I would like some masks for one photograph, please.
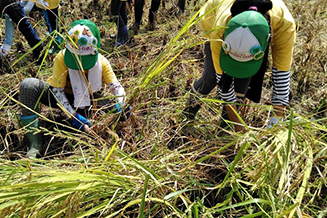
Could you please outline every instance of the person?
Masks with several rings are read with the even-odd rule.
[[[13,43],[13,37],[15,25],[11,18],[6,14],[4,15],[5,19],[5,38],[3,44],[0,48],[0,54],[3,56],[7,56],[10,51],[11,47]],[[24,1],[22,3],[25,14],[27,14],[31,11],[34,6],[34,2]]]
[[[0,1],[0,5],[1,17],[3,17],[5,13],[6,14],[8,15],[13,22],[17,25],[19,30],[24,36],[31,48],[33,48],[33,58],[39,61],[40,59],[40,55],[42,51],[43,47],[43,45],[35,30],[31,24],[26,16],[23,5],[22,4],[19,0],[2,0]],[[4,54],[8,51],[2,51],[1,54]],[[4,47],[6,48],[1,48],[6,50],[10,47]]]
[[[134,0],[134,13],[135,19],[133,27],[134,34],[138,34],[138,32],[140,28],[140,24],[142,23],[143,9],[145,4],[145,0]],[[151,5],[149,10],[148,21],[148,26],[150,31],[153,31],[155,28],[155,22],[156,14],[160,6],[160,4],[161,0],[151,0]],[[177,6],[178,8],[178,12],[177,10],[176,15],[179,15],[184,13],[185,9],[185,0],[178,0]],[[163,1],[162,3],[164,8],[165,6],[165,2]]]
[[[185,9],[185,0],[178,0],[177,7],[178,5],[178,10],[177,15],[182,14],[184,13]]]
[[[29,1],[35,2],[37,7],[42,10],[42,11],[44,15],[49,33],[50,34],[54,32],[55,30],[59,33],[59,28],[58,24],[59,18],[59,10],[60,0],[31,0]],[[51,54],[55,53],[60,50],[59,47],[63,39],[59,36],[61,35],[56,35],[55,38],[53,46],[49,46],[51,47],[49,51],[50,55]]]
[[[134,0],[134,10],[135,20],[133,28],[134,32],[134,34],[137,34],[139,30],[142,19],[143,13],[143,9],[145,2],[145,0]],[[155,15],[159,8],[160,4],[160,0],[151,0],[151,6],[149,10],[149,18],[148,16],[149,22],[149,28],[152,32],[155,28]]]
[[[126,1],[124,0],[112,0],[110,5],[111,15],[113,19],[117,26],[118,32],[117,37],[117,41],[114,46],[117,47],[126,43],[128,39],[129,35],[127,25],[128,20],[127,11]]]
[[[271,47],[272,61],[272,78],[273,88],[271,101],[273,105],[274,113],[269,122],[268,128],[280,121],[283,117],[285,108],[289,103],[290,85],[290,71],[296,34],[294,19],[282,0],[209,0],[202,9],[200,16],[203,16],[200,24],[209,42],[205,44],[205,51],[204,71],[202,76],[193,85],[193,92],[183,113],[189,121],[193,121],[201,105],[197,97],[198,94],[207,95],[218,85],[218,91],[222,100],[226,103],[223,108],[223,112],[222,116],[227,118],[234,123],[235,131],[245,131],[245,129],[236,113],[238,108],[235,103],[242,99],[247,98],[257,103],[260,101],[264,75],[267,69],[269,45]]]
[[[66,44],[66,48],[60,51],[54,59],[53,72],[52,76],[46,82],[35,78],[27,78],[22,81],[20,86],[19,99],[21,103],[21,112],[20,121],[22,126],[28,129],[27,137],[30,145],[27,156],[33,158],[40,155],[41,143],[40,134],[37,133],[38,123],[38,115],[39,111],[38,102],[56,108],[62,108],[64,111],[72,116],[72,126],[83,131],[89,131],[91,124],[90,117],[95,106],[106,112],[111,111],[120,112],[122,116],[126,119],[130,116],[130,106],[123,110],[125,95],[125,91],[122,85],[117,79],[109,62],[109,60],[99,53],[101,40],[99,30],[95,24],[89,20],[83,19],[75,21],[71,24],[68,32],[69,38]],[[107,84],[115,99],[112,105],[113,98],[102,94],[103,84]]]
[[[36,6],[42,10],[46,21],[49,33],[50,34],[55,30],[59,31],[58,30],[58,24],[57,26],[58,20],[58,16],[59,0],[49,0],[45,1],[41,0],[32,0],[28,1],[21,1],[22,4],[26,15],[27,14],[33,9],[33,8],[36,2]],[[5,14],[6,22],[5,39],[3,44],[0,48],[1,49],[0,51],[3,56],[6,56],[9,52],[11,48],[13,42],[14,24],[13,22],[7,14]],[[50,54],[54,53],[59,50],[58,49],[58,45],[60,45],[62,41],[62,39],[59,35],[55,38],[55,42],[54,44],[49,51]]]

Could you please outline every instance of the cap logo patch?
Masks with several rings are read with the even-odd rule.
[[[241,27],[233,31],[227,35],[223,44],[222,47],[226,54],[227,54],[235,60],[241,62],[246,62],[252,60],[257,60],[264,56],[260,53],[264,53],[262,50],[261,46],[257,39],[251,32],[247,27],[247,24],[243,24]],[[259,52],[260,54],[261,55],[257,55]]]
[[[96,55],[98,51],[97,49],[97,45],[98,41],[96,37],[94,37],[92,33],[88,27],[84,25],[78,24],[69,30],[68,34],[72,42],[68,43],[67,44],[67,49],[72,53],[79,55]]]

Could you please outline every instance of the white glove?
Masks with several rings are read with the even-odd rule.
[[[11,48],[11,46],[7,44],[3,44],[0,48],[0,55],[4,56],[8,55],[9,52]]]
[[[36,0],[37,4],[39,4],[45,7],[49,7],[49,3],[47,1],[41,0],[37,0],[37,2]]]
[[[280,121],[283,121],[283,118],[281,118],[279,119],[273,116],[272,116],[269,121],[268,124],[267,128],[269,129],[274,125]]]
[[[26,14],[29,14],[30,12],[33,8],[35,4],[34,2],[28,1],[25,3],[24,10]]]

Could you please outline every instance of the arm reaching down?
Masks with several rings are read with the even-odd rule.
[[[73,115],[75,115],[76,112],[70,104],[65,94],[64,89],[65,88],[57,88],[53,87],[52,90],[57,99],[59,103],[61,103],[66,110]]]
[[[57,88],[53,87],[52,89],[59,103],[63,105],[63,106],[68,112],[74,116],[74,118],[72,122],[72,124],[74,127],[83,131],[87,131],[89,130],[89,126],[91,126],[91,122],[81,115],[77,113],[76,112],[72,106],[70,104],[65,94],[64,89],[65,88]]]
[[[116,82],[108,83],[109,88],[111,93],[117,97],[116,101],[119,103],[124,103],[125,98],[124,98],[126,94],[124,89],[122,85],[121,85],[119,81],[114,81]]]
[[[124,103],[125,99],[125,96],[126,94],[124,89],[121,84],[117,81],[113,82],[108,84],[108,85],[110,89],[110,92],[117,97],[116,102],[117,100],[117,103],[114,108],[115,109],[117,113],[121,113],[120,120],[120,121],[124,121],[130,117],[131,113],[131,108],[129,105],[124,111],[123,108]]]

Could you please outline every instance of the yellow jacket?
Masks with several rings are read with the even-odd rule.
[[[270,21],[272,32],[272,38],[270,43],[273,62],[274,67],[281,71],[286,71],[290,70],[292,61],[293,51],[296,35],[296,27],[292,16],[282,0],[271,0],[273,4],[273,8],[268,13],[270,16]],[[204,32],[204,36],[210,41],[210,44],[214,66],[217,73],[222,74],[219,61],[219,57],[222,43],[216,39],[223,39],[224,30],[231,18],[231,14],[230,10],[235,0],[208,0],[200,12],[200,16],[204,15],[200,22],[200,26]]]
[[[64,61],[64,50],[61,50],[54,59],[53,74],[47,81],[52,87],[61,88],[65,87],[65,92],[70,93],[72,93],[70,81],[69,77],[68,68],[65,64]],[[108,59],[106,59],[103,55],[99,54],[99,57],[101,61],[102,69],[102,81],[106,84],[112,83],[117,81],[117,79],[115,75]],[[83,72],[87,74],[88,71]]]
[[[59,7],[60,0],[30,0],[28,1],[35,2],[36,4],[36,6],[42,9],[53,9]]]

